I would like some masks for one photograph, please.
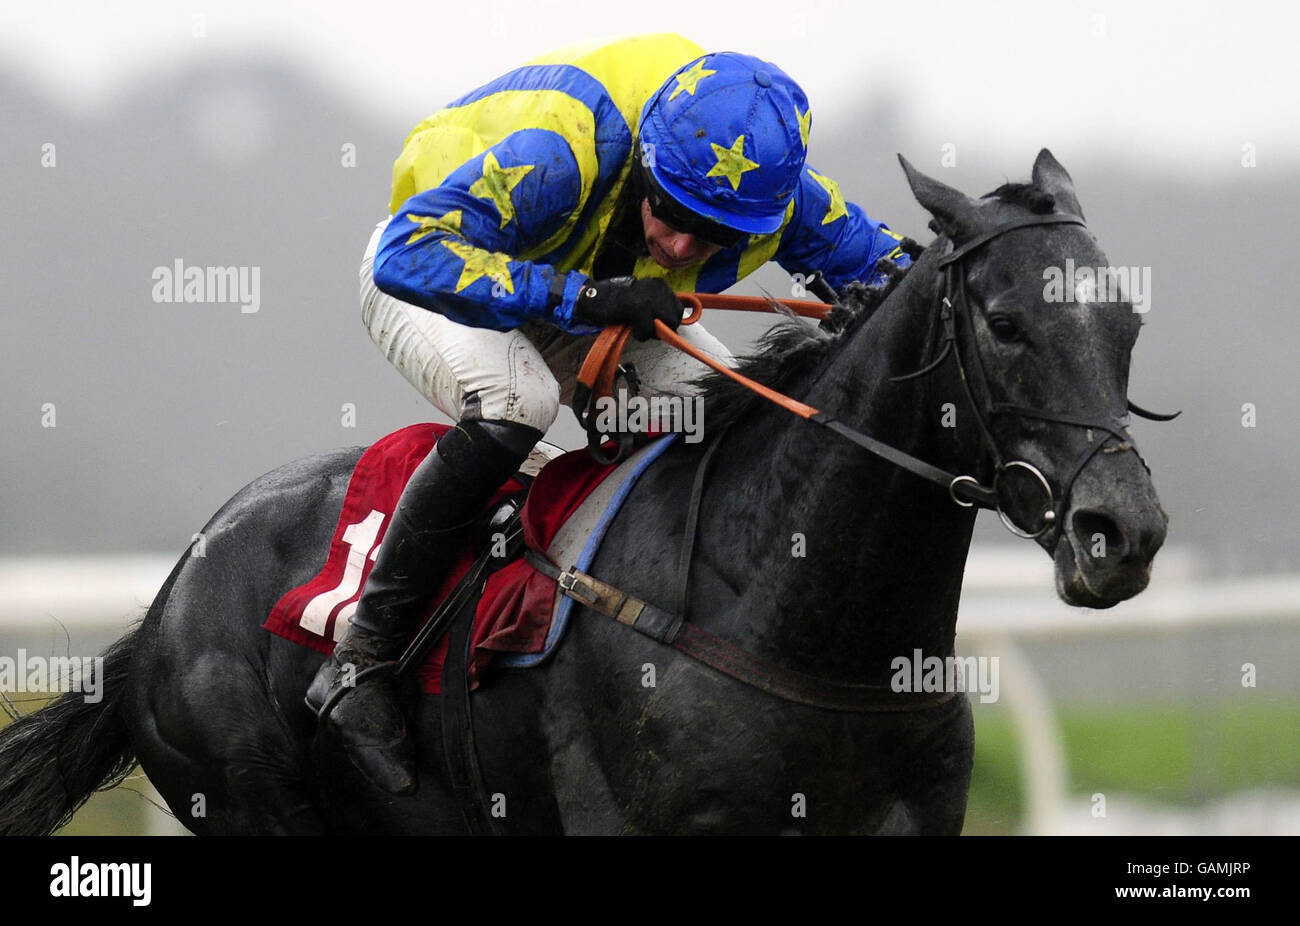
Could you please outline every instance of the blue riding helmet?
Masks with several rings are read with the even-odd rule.
[[[748,234],[769,234],[780,228],[803,169],[811,118],[805,93],[787,74],[774,65],[748,55],[728,52],[706,55],[679,69],[646,104],[642,112],[639,134],[643,163],[659,187],[685,208],[707,220]]]

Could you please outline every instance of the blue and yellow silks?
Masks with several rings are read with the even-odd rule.
[[[677,35],[662,34],[568,47],[537,59],[464,96],[427,118],[412,131],[394,167],[389,221],[374,262],[374,281],[383,292],[468,325],[507,331],[538,318],[577,334],[594,331],[573,319],[573,303],[603,246],[637,151],[637,131],[645,104],[676,74],[679,94],[707,89],[708,58],[702,48]],[[692,266],[667,271],[646,256],[636,262],[634,276],[663,278],[674,290],[721,292],[772,259],[792,273],[822,271],[832,287],[871,278],[876,262],[885,255],[904,263],[897,236],[844,198],[834,181],[806,165],[778,230],[753,236]],[[707,141],[716,153],[716,183],[744,183],[745,143],[728,138]],[[800,139],[806,145],[811,115],[799,118]]]

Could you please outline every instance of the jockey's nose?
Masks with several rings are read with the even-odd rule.
[[[706,247],[702,240],[689,233],[680,233],[672,236],[667,249],[672,257],[679,260],[685,260],[694,257]]]

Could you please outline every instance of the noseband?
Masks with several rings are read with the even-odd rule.
[[[1015,535],[1029,539],[1038,538],[1062,522],[1075,480],[1095,455],[1110,446],[1109,453],[1134,451],[1149,473],[1150,469],[1125,431],[1130,421],[1127,412],[1098,422],[1054,411],[994,401],[975,333],[973,312],[966,294],[963,260],[971,253],[1004,234],[1020,228],[1057,224],[1086,226],[1082,218],[1071,214],[1027,215],[985,232],[939,258],[938,266],[944,273],[945,289],[940,308],[942,346],[934,360],[912,373],[892,378],[893,383],[912,380],[933,372],[951,355],[955,360],[962,387],[977,423],[983,446],[993,464],[992,486],[985,486],[972,475],[951,476],[947,489],[954,502],[964,507],[982,506],[996,511],[1004,526]],[[1077,459],[1067,478],[1062,481],[1058,499],[1049,481],[1039,469],[1025,460],[1006,461],[991,431],[991,420],[1001,414],[1087,428],[1090,447]],[[1017,469],[1028,474],[1041,486],[1045,502],[1034,531],[1020,526],[1005,512],[1002,491],[1002,476]],[[967,330],[974,364],[968,373],[956,330],[959,317]],[[1178,415],[1153,414],[1129,402],[1128,411],[1153,420],[1170,420]],[[983,411],[971,384],[976,379],[979,391],[989,399],[988,412]],[[1100,441],[1093,441],[1092,431],[1107,435]]]

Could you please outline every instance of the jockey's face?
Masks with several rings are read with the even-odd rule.
[[[648,198],[643,198],[641,206],[645,240],[652,257],[664,269],[674,269],[705,260],[722,249],[718,246],[705,241],[697,236],[679,231],[658,219],[652,214]]]

